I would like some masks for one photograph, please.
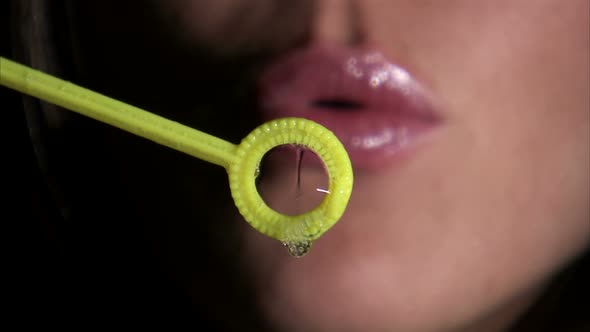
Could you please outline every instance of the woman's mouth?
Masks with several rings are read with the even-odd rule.
[[[282,117],[301,117],[316,121],[334,132],[344,145],[348,152],[355,168],[379,168],[387,166],[403,152],[415,146],[419,139],[441,124],[441,117],[435,111],[428,93],[405,69],[389,61],[380,53],[375,51],[344,49],[332,49],[315,47],[296,51],[271,64],[261,76],[259,88],[262,114],[266,120]]]

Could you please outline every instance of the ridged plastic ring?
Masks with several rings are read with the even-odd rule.
[[[239,145],[234,159],[228,168],[230,187],[234,201],[241,214],[250,225],[260,232],[287,244],[297,243],[302,246],[308,245],[327,231],[342,217],[351,195],[353,180],[353,171],[347,152],[336,136],[328,129],[315,122],[300,118],[283,118],[262,124],[245,137]],[[315,152],[325,165],[329,181],[329,192],[318,206],[307,212],[297,215],[285,215],[270,208],[259,194],[256,185],[256,178],[260,163],[266,153],[275,147],[286,144],[297,144],[305,146]]]

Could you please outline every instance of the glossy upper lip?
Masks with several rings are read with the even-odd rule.
[[[332,130],[345,146],[355,167],[369,168],[387,166],[402,151],[408,150],[416,140],[437,126],[441,121],[441,116],[435,111],[428,93],[413,77],[409,72],[400,66],[389,61],[379,51],[313,47],[295,51],[270,64],[261,76],[259,86],[261,110],[265,119],[293,116],[306,118],[317,122]]]

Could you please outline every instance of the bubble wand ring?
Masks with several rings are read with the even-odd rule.
[[[315,122],[299,118],[285,118],[268,122],[255,129],[239,145],[236,153],[237,157],[228,169],[231,190],[234,201],[243,217],[257,230],[290,246],[290,250],[307,251],[312,241],[318,238],[329,229],[340,219],[346,208],[351,192],[353,181],[353,173],[349,158],[343,146],[333,133]],[[268,207],[258,193],[253,175],[257,173],[260,162],[265,154],[273,148],[285,144],[294,144],[303,145],[315,152],[324,163],[329,179],[329,186],[328,193],[317,207],[305,213],[293,216],[282,214]]]
[[[242,216],[253,227],[262,233],[286,244],[292,254],[299,256],[306,253],[312,242],[326,232],[340,219],[346,208],[351,194],[353,182],[353,172],[347,152],[333,133],[317,123],[302,118],[287,118],[270,121],[255,129],[237,145],[216,137],[60,79],[7,59],[0,57],[0,84],[20,92],[46,101],[153,141],[198,158],[223,167],[227,170],[233,199]],[[294,216],[284,215],[269,208],[264,202],[256,189],[255,180],[260,162],[265,153],[274,147],[283,144],[304,145],[316,153],[325,164],[329,179],[329,192],[320,205],[308,212]]]

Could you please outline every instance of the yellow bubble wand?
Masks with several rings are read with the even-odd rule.
[[[307,253],[312,243],[333,226],[343,215],[351,194],[353,183],[353,173],[349,157],[342,144],[331,131],[312,121],[301,118],[282,118],[265,123],[256,128],[237,145],[232,143],[90,90],[7,59],[0,56],[0,84],[28,95],[38,98],[161,144],[225,168],[228,174],[231,193],[236,207],[247,222],[258,231],[285,244],[293,256],[301,256]],[[315,152],[324,163],[329,180],[329,193],[316,208],[298,215],[286,215],[269,208],[257,191],[255,180],[259,172],[259,165],[265,154],[273,148],[285,144],[303,145]]]

